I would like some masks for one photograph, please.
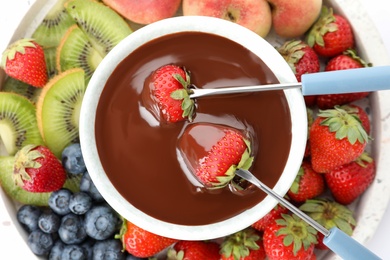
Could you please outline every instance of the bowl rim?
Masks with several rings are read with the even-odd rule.
[[[222,19],[202,16],[180,16],[166,19],[150,24],[135,31],[123,40],[115,47],[110,52],[101,62],[90,80],[81,106],[79,131],[80,135],[80,143],[87,168],[93,182],[107,202],[123,217],[138,226],[148,231],[159,235],[176,239],[197,240],[205,240],[223,237],[246,228],[269,212],[278,202],[268,195],[259,203],[252,208],[232,217],[213,224],[191,226],[168,223],[145,214],[133,206],[125,199],[120,194],[111,183],[100,162],[95,139],[95,117],[100,95],[108,78],[119,63],[133,51],[146,42],[165,35],[188,31],[195,31],[216,34],[234,41],[250,50],[264,61],[281,83],[296,82],[296,78],[291,69],[280,54],[263,38],[242,26]],[[301,91],[298,89],[284,90],[290,110],[292,138],[288,160],[281,176],[272,190],[284,197],[294,180],[302,161],[307,138],[307,126],[306,108]]]

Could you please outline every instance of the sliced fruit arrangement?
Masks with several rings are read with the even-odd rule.
[[[153,21],[172,16],[180,7],[180,1],[173,1],[169,9],[164,10],[163,5],[154,5],[156,11],[145,14],[143,7],[141,17],[127,6],[142,4],[135,1],[58,0],[30,39],[22,39],[15,51],[7,51],[2,60],[4,71],[8,74],[0,93],[0,136],[6,155],[0,157],[0,183],[2,188],[19,206],[16,217],[28,234],[28,244],[35,254],[53,259],[70,259],[72,255],[87,259],[118,259],[162,256],[169,259],[315,259],[317,250],[327,250],[322,241],[323,237],[280,205],[246,229],[215,241],[179,241],[150,233],[121,218],[106,202],[94,185],[84,164],[78,137],[78,126],[80,107],[88,81],[101,61],[113,47],[132,32],[131,23],[147,24]],[[354,203],[368,188],[375,177],[375,162],[366,151],[370,140],[370,116],[355,102],[367,98],[369,93],[328,95],[305,97],[310,121],[308,125],[309,133],[305,158],[295,181],[287,195],[288,199],[328,229],[336,226],[351,236],[357,223],[348,205]],[[227,19],[252,29],[265,38],[272,25],[277,35],[290,38],[276,47],[289,64],[299,82],[301,74],[372,66],[359,56],[355,48],[355,39],[349,23],[346,19],[318,1],[307,1],[299,6],[287,5],[288,1],[262,0],[260,5],[273,6],[253,15],[266,18],[254,24],[238,18],[240,13],[235,7],[229,7],[228,12],[218,11],[223,19]],[[155,79],[167,76],[176,88],[167,90],[165,86],[153,86],[153,97],[165,106],[175,106],[175,115],[162,115],[169,122],[190,121],[195,117],[195,102],[188,98],[189,74],[181,67],[169,65],[155,73]],[[221,139],[231,140],[236,146],[228,146],[238,153],[221,172],[205,170],[212,166],[198,163],[200,158],[190,160],[199,180],[205,185],[222,187],[232,180],[237,167],[250,168],[252,160],[250,139],[240,131],[212,126],[208,130],[223,133]],[[44,190],[27,187],[27,181],[47,177],[42,169],[45,163],[35,154],[28,156],[35,171],[26,170],[19,174],[18,162],[27,158],[17,159],[27,146],[29,152],[45,148],[55,155],[50,160],[59,167],[59,182],[54,184],[54,171],[49,177],[53,186]],[[182,5],[184,15],[195,11],[200,15],[209,15],[198,2],[185,0]],[[27,58],[37,61],[39,72],[29,72],[32,67]],[[169,99],[162,101],[159,92],[169,92]],[[16,63],[29,71],[25,73],[22,69],[12,70]],[[212,8],[227,11],[222,0],[220,5]],[[226,154],[211,160],[225,161]],[[308,13],[297,19],[296,13]],[[193,5],[200,7],[195,10],[188,10]],[[121,17],[115,9],[127,18]],[[213,140],[217,145],[221,140]]]

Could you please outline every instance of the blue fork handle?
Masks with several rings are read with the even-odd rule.
[[[329,234],[323,238],[323,242],[328,248],[345,260],[372,260],[381,259],[367,248],[363,246],[351,237],[346,234],[337,228],[333,228],[329,230]]]
[[[308,74],[303,74],[301,78],[302,88],[302,94],[306,96],[307,95],[332,94],[338,93],[369,92],[390,89],[390,66],[378,66],[376,67],[372,67],[325,72]]]

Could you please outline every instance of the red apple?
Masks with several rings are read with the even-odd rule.
[[[163,0],[165,1],[157,0],[103,0],[104,3],[120,14],[127,19],[135,23],[142,24],[144,25],[174,16],[180,6],[181,0]]]
[[[264,37],[269,33],[271,26],[272,19],[270,7],[266,0],[183,0],[182,6],[183,10],[183,15],[193,15],[208,16],[220,18],[234,22],[251,30]]]
[[[322,5],[322,0],[266,0],[271,4],[272,12],[272,24],[275,31],[279,36],[290,38],[298,37],[304,34],[312,25],[316,21],[320,14]]]

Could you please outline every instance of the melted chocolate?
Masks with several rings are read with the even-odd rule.
[[[145,81],[155,69],[167,64],[174,64],[186,67],[191,73],[191,82],[198,87],[211,88],[257,84],[278,83],[276,77],[260,59],[242,46],[219,36],[197,32],[184,32],[165,36],[154,40],[138,48],[121,62],[107,81],[98,106],[96,117],[96,142],[102,164],[109,178],[118,191],[133,205],[150,216],[171,223],[187,225],[204,225],[224,220],[238,214],[255,205],[266,196],[262,191],[256,190],[243,196],[236,195],[226,188],[215,193],[201,191],[191,182],[182,168],[178,148],[179,137],[189,122],[181,122],[173,124],[160,124],[144,105],[142,95]],[[205,122],[230,126],[249,133],[252,137],[253,154],[255,158],[251,171],[268,186],[273,187],[284,169],[291,143],[291,121],[287,102],[282,91],[269,91],[259,93],[201,98],[197,101],[197,110],[193,123]]]

